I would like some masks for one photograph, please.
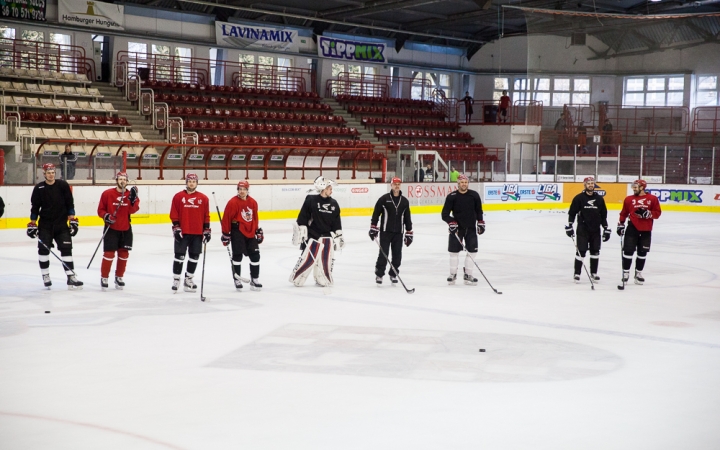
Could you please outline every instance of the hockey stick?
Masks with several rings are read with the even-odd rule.
[[[390,261],[390,260],[383,250],[379,242],[379,239],[373,239],[377,244],[382,254],[386,259],[390,265],[395,274],[408,294],[411,294],[415,292],[415,288],[409,289],[408,289],[399,275],[398,271]]]
[[[593,291],[595,287],[592,278],[589,273],[584,263],[583,259],[581,262],[584,269],[591,283],[591,288]],[[581,256],[575,240],[574,235],[571,237],[575,246],[576,252],[576,257],[580,257]]]
[[[110,228],[110,224],[105,224],[105,228],[102,236],[95,250],[87,267],[89,269],[96,255],[99,248],[105,237],[107,233]],[[117,216],[117,213],[124,200],[124,194],[126,190],[126,187],[123,187],[118,205],[115,210],[111,216],[114,220]]]
[[[203,261],[201,277],[201,289],[200,298],[202,302],[203,302],[207,301],[203,294],[204,292],[204,277],[205,273],[206,251],[206,243],[203,243]]]
[[[626,283],[624,277],[624,269],[621,268],[622,272],[621,283],[622,284],[617,286],[618,290],[623,290],[625,289],[625,285]],[[624,238],[624,233],[622,234],[620,238],[621,246],[620,245],[621,253],[621,263],[622,265],[622,260],[624,256],[623,250]]]
[[[472,257],[470,258],[473,262],[473,263],[478,270],[486,281],[492,290],[497,294],[501,294],[503,293],[499,291],[493,287],[489,281],[475,261]],[[460,244],[463,250],[469,255],[469,251],[468,251],[463,243],[460,239],[456,232],[453,233]]]
[[[77,276],[74,270],[70,269],[63,260],[59,257],[39,238],[38,239],[38,240],[50,253],[51,254],[59,260],[66,270],[72,272],[73,276]]]
[[[238,279],[246,283],[250,283],[250,280],[242,277],[236,274],[234,270],[231,250],[229,245],[226,247],[229,257],[231,264],[231,269],[234,279]],[[212,192],[213,198],[216,205],[216,209],[219,221],[222,223],[222,220],[218,204],[215,196],[215,192]]]

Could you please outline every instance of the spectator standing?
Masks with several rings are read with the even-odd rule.
[[[511,99],[507,94],[507,90],[503,90],[499,103],[498,117],[497,118],[500,124],[502,116],[502,122],[505,123],[507,122],[507,116],[510,105]]]
[[[63,177],[66,181],[69,180],[73,180],[75,175],[75,168],[78,158],[76,154],[72,152],[71,147],[69,143],[65,145],[64,153],[59,156],[60,160],[60,164],[62,172]]]
[[[469,91],[466,91],[465,96],[460,100],[464,103],[465,109],[465,113],[466,123],[469,123],[472,115],[473,115],[473,107],[474,101],[473,97],[469,95]]]

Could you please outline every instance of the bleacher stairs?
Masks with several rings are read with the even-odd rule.
[[[344,118],[348,127],[353,127],[357,129],[359,133],[359,139],[369,141],[373,145],[381,146],[383,144],[371,131],[366,128],[358,118],[354,117],[333,98],[329,97],[327,98],[322,98],[321,102],[328,105],[332,108],[332,114],[335,116],[340,116]]]
[[[157,142],[161,142],[165,140],[164,134],[162,131],[154,129],[148,118],[140,115],[138,108],[125,98],[123,92],[114,86],[104,83],[97,82],[91,85],[99,90],[107,102],[111,102],[117,111],[118,116],[126,118],[132,125],[132,132],[140,132],[145,140]]]

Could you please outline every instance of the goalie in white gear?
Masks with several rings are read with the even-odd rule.
[[[313,191],[317,193],[306,196],[293,230],[293,245],[300,245],[302,253],[290,277],[290,281],[297,286],[302,286],[312,270],[317,284],[324,287],[333,285],[332,271],[334,258],[334,252],[344,248],[344,242],[340,214],[340,208],[336,200],[331,198],[334,182],[321,176],[315,179]]]

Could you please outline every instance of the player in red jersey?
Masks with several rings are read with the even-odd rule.
[[[127,191],[128,177],[126,172],[118,172],[115,177],[116,187],[104,191],[101,196],[97,212],[99,217],[103,218],[108,229],[103,241],[103,259],[101,267],[101,288],[105,291],[108,287],[108,279],[113,260],[117,251],[118,258],[115,274],[115,289],[123,289],[125,285],[123,278],[129,253],[132,248],[133,236],[130,216],[139,210],[140,201],[138,197],[138,189],[134,186]]]
[[[642,274],[647,254],[650,250],[653,221],[661,216],[660,204],[658,198],[645,192],[647,184],[644,180],[640,179],[633,182],[632,187],[634,194],[629,196],[624,200],[617,228],[617,234],[624,237],[622,260],[623,272],[623,284],[628,281],[633,255],[637,250],[637,257],[635,263],[635,276],[634,280],[636,284],[642,285],[645,281]],[[626,231],[624,221],[629,217],[630,221]]]
[[[241,272],[241,263],[243,255],[248,256],[250,260],[251,290],[259,290],[263,287],[259,282],[259,268],[260,254],[258,245],[264,241],[263,229],[258,227],[258,206],[256,201],[248,195],[249,183],[244,180],[238,183],[237,188],[238,195],[234,197],[227,203],[222,220],[222,236],[221,240],[224,246],[231,245],[233,270],[235,274],[234,278],[236,289],[240,290],[243,286],[240,278]]]
[[[502,94],[500,99],[497,117],[497,122],[500,123],[500,122],[507,123],[507,116],[510,106],[511,98],[507,95],[507,91],[503,89]]]
[[[173,284],[172,289],[177,292],[180,285],[180,280],[186,251],[189,255],[184,282],[184,291],[189,292],[196,292],[197,286],[193,281],[194,275],[202,248],[202,244],[210,241],[211,235],[208,197],[196,190],[198,185],[198,176],[192,172],[186,175],[186,189],[177,193],[174,197],[171,205],[170,216],[175,243],[174,242]]]

